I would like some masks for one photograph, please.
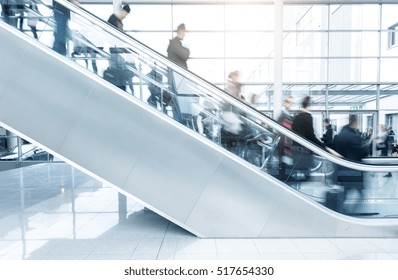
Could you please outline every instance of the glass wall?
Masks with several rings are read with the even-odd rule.
[[[236,70],[240,71],[242,82],[247,82],[251,84],[244,88],[245,92],[252,93],[259,90],[258,86],[273,82],[274,15],[273,4],[202,4],[196,4],[131,4],[132,10],[123,22],[125,31],[148,46],[162,54],[167,56],[167,48],[169,41],[176,35],[174,31],[180,23],[185,23],[187,30],[184,44],[190,47],[191,54],[188,64],[188,68],[200,76],[223,88],[229,73]],[[106,21],[113,11],[112,5],[91,5],[83,5],[88,10]]]
[[[393,87],[397,80],[398,64],[398,33],[395,37],[395,29],[398,25],[398,5],[390,4],[326,4],[317,4],[311,5],[298,2],[283,5],[282,44],[283,48],[282,69],[283,95],[294,95],[297,106],[293,109],[298,109],[301,99],[306,95],[313,95],[314,110],[323,110],[327,116],[335,110],[370,110],[376,122],[383,122],[386,114],[393,114],[392,110],[384,113],[382,104],[396,104],[397,89]],[[180,23],[186,23],[187,31],[184,43],[190,47],[191,55],[188,65],[190,70],[220,87],[224,86],[229,72],[239,70],[241,74],[240,80],[244,84],[243,93],[249,97],[255,94],[257,99],[256,107],[268,113],[272,112],[273,106],[275,16],[274,5],[269,0],[262,3],[204,3],[192,1],[188,3],[151,3],[149,0],[147,4],[132,4],[132,12],[124,21],[125,31],[163,55],[167,55],[168,42],[176,35],[174,31]],[[83,6],[107,21],[113,9],[111,4],[91,5]]]

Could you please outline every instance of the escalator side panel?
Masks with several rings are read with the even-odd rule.
[[[129,175],[137,162],[145,157],[143,146],[150,145],[148,139],[150,139],[154,129],[159,123],[158,118],[137,106],[137,107],[123,97],[115,94],[107,88],[99,85],[93,86],[93,91],[83,106],[79,115],[66,136],[59,153],[67,158],[74,159],[79,159],[78,164],[103,178],[117,186],[123,187]],[[88,156],[83,157],[80,156],[82,152]]]
[[[46,138],[46,145],[51,149],[58,150],[90,93],[93,84],[84,76],[71,72],[68,65],[60,63],[54,65],[54,57],[47,55],[40,55],[39,51],[22,40],[18,41],[0,28],[0,36],[5,42],[11,36],[14,45],[1,43],[1,62],[11,66],[9,71],[14,74],[7,78],[2,76],[1,84],[8,84],[2,95],[2,103],[5,110],[0,110],[0,117],[2,121],[7,123],[12,127],[24,127],[24,134],[35,139]],[[23,53],[22,57],[15,57],[11,55],[19,55]],[[36,122],[31,125],[26,125],[32,121]]]
[[[0,73],[2,80],[0,83],[0,97],[9,85],[4,81],[8,81],[12,77],[16,75],[21,75],[26,74],[26,69],[20,68],[19,65],[19,61],[24,55],[26,48],[16,47],[19,41],[18,38],[13,37],[8,35],[1,27],[0,29],[1,47],[3,52],[0,55],[2,59],[0,66]],[[9,57],[14,59],[3,59],[3,57]],[[8,42],[5,44],[6,37]],[[6,23],[1,22],[2,24]]]
[[[305,237],[309,236],[330,237],[335,237],[340,236],[340,234],[345,232],[337,233],[338,219],[327,214],[320,206],[301,203],[297,203],[297,198],[286,192],[281,198],[278,210],[274,212],[261,232],[261,236],[266,237],[270,237],[282,231],[286,237]],[[282,211],[288,205],[288,211]]]
[[[203,192],[211,179],[218,170],[218,166],[223,157],[222,153],[217,153],[214,149],[198,141],[193,141],[193,137],[189,134],[181,133],[176,133],[175,127],[159,124],[144,148],[145,152],[130,175],[126,185],[126,190],[135,194],[154,205],[161,205],[164,212],[169,214],[173,213],[179,219],[185,222]],[[141,187],[145,184],[145,188]]]
[[[279,211],[290,211],[290,206],[280,204],[279,202],[287,189],[275,187],[271,179],[269,181],[253,172],[244,171],[244,167],[236,162],[227,160],[223,160],[217,168],[217,172],[211,177],[207,186],[194,208],[187,222],[188,225],[194,228],[201,224],[206,225],[205,232],[206,236],[212,236],[235,237],[243,236],[249,231],[250,236],[261,237],[261,233],[268,220]],[[231,180],[231,174],[236,174],[239,180]],[[222,197],[222,204],[220,204],[220,197]],[[289,219],[282,221],[289,223]],[[249,201],[250,207],[247,206]]]

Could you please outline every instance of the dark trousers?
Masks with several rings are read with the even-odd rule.
[[[15,27],[17,27],[17,18],[12,18],[10,17],[15,16],[15,14],[12,9],[13,7],[13,5],[7,4],[1,4],[2,9],[1,14],[1,15],[6,23]]]
[[[56,27],[54,35],[54,39],[53,50],[57,52],[62,55],[66,55],[66,47],[68,31],[68,16],[62,13],[59,13],[55,11],[54,14],[54,18],[56,22]]]
[[[184,121],[183,120],[179,105],[178,106],[177,94],[178,94],[174,79],[174,76],[172,70],[169,69],[168,72],[168,80],[170,91],[174,93],[175,94],[172,99],[170,103],[170,105],[172,108],[173,115],[173,119],[185,125]]]

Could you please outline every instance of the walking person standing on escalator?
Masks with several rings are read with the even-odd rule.
[[[279,144],[279,179],[284,180],[288,178],[288,174],[286,172],[287,167],[293,165],[292,148],[293,141],[288,137],[281,134]],[[293,96],[289,96],[285,98],[283,103],[283,107],[282,111],[277,120],[279,124],[283,125],[286,129],[292,130],[293,118],[290,111],[294,103]]]
[[[53,50],[57,52],[62,55],[66,55],[67,51],[67,42],[69,34],[69,29],[68,24],[70,17],[70,10],[61,4],[53,0],[54,19],[56,23],[56,26],[54,30],[54,37]],[[81,4],[76,0],[67,0],[70,2],[78,6]]]
[[[323,122],[325,130],[321,139],[325,145],[326,146],[332,148],[333,148],[334,130],[331,123],[329,118],[325,118]]]
[[[349,115],[349,123],[343,127],[339,134],[335,136],[333,143],[334,150],[346,159],[356,162],[361,162],[362,159],[368,155],[368,146],[371,142],[372,139],[365,143],[363,141],[358,129],[358,116],[353,114]],[[349,168],[339,165],[336,168],[336,182],[344,187],[344,199],[346,198],[348,193],[354,189],[356,189],[361,200],[363,197],[363,175],[362,171]],[[355,206],[349,212],[354,214]]]
[[[167,50],[167,58],[183,68],[188,69],[187,61],[190,55],[190,50],[187,46],[183,44],[186,32],[186,27],[184,23],[181,23],[177,28],[175,37],[169,41],[169,44]],[[178,84],[182,81],[182,77],[179,74],[175,73],[170,69],[168,69],[168,79],[169,87],[172,92],[176,94],[177,92],[176,84]],[[173,118],[181,123],[184,123],[178,103],[175,97],[171,100],[170,104],[172,108]]]
[[[121,30],[123,30],[123,22],[122,22],[130,12],[131,10],[129,5],[127,4],[125,4],[120,11],[116,14],[114,13],[109,17],[108,22],[110,24]]]
[[[306,96],[302,101],[302,105],[300,109],[300,113],[294,117],[292,126],[292,130],[307,140],[320,147],[321,148],[326,149],[325,144],[316,137],[314,132],[313,123],[313,118],[311,113],[309,109],[311,101],[310,96]],[[293,156],[295,168],[298,171],[304,173],[305,177],[308,178],[310,169],[313,167],[313,156],[311,151],[298,143],[294,142],[292,150],[293,150]]]
[[[126,62],[124,58],[120,54],[124,52],[124,48],[110,48],[111,55],[110,53],[109,67],[104,71],[103,78],[125,91],[127,91],[126,85],[128,85],[130,89],[132,95],[134,95],[134,88],[132,80],[134,76],[134,70],[138,70],[134,62]],[[130,14],[131,10],[130,6],[128,4],[124,4],[120,10],[116,13],[114,13],[109,17],[108,22],[111,25],[122,31],[124,30],[123,20]]]

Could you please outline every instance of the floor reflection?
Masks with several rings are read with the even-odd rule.
[[[173,225],[167,220],[141,206],[132,200],[121,197],[118,192],[68,165],[63,163],[43,164],[17,169],[0,172],[0,200],[1,204],[0,215],[0,257],[5,259],[130,259],[135,257],[155,259],[160,256],[162,242],[166,236],[182,235],[193,240],[197,239],[187,232]]]
[[[127,197],[125,206],[119,207],[120,198],[117,191],[88,176],[66,164],[42,164],[0,172],[0,260],[110,260],[147,259],[151,260],[162,259],[235,259],[291,259],[398,259],[398,238],[381,239],[351,238],[331,239],[327,238],[283,239],[200,239],[132,200]],[[125,213],[119,212],[125,207]]]

